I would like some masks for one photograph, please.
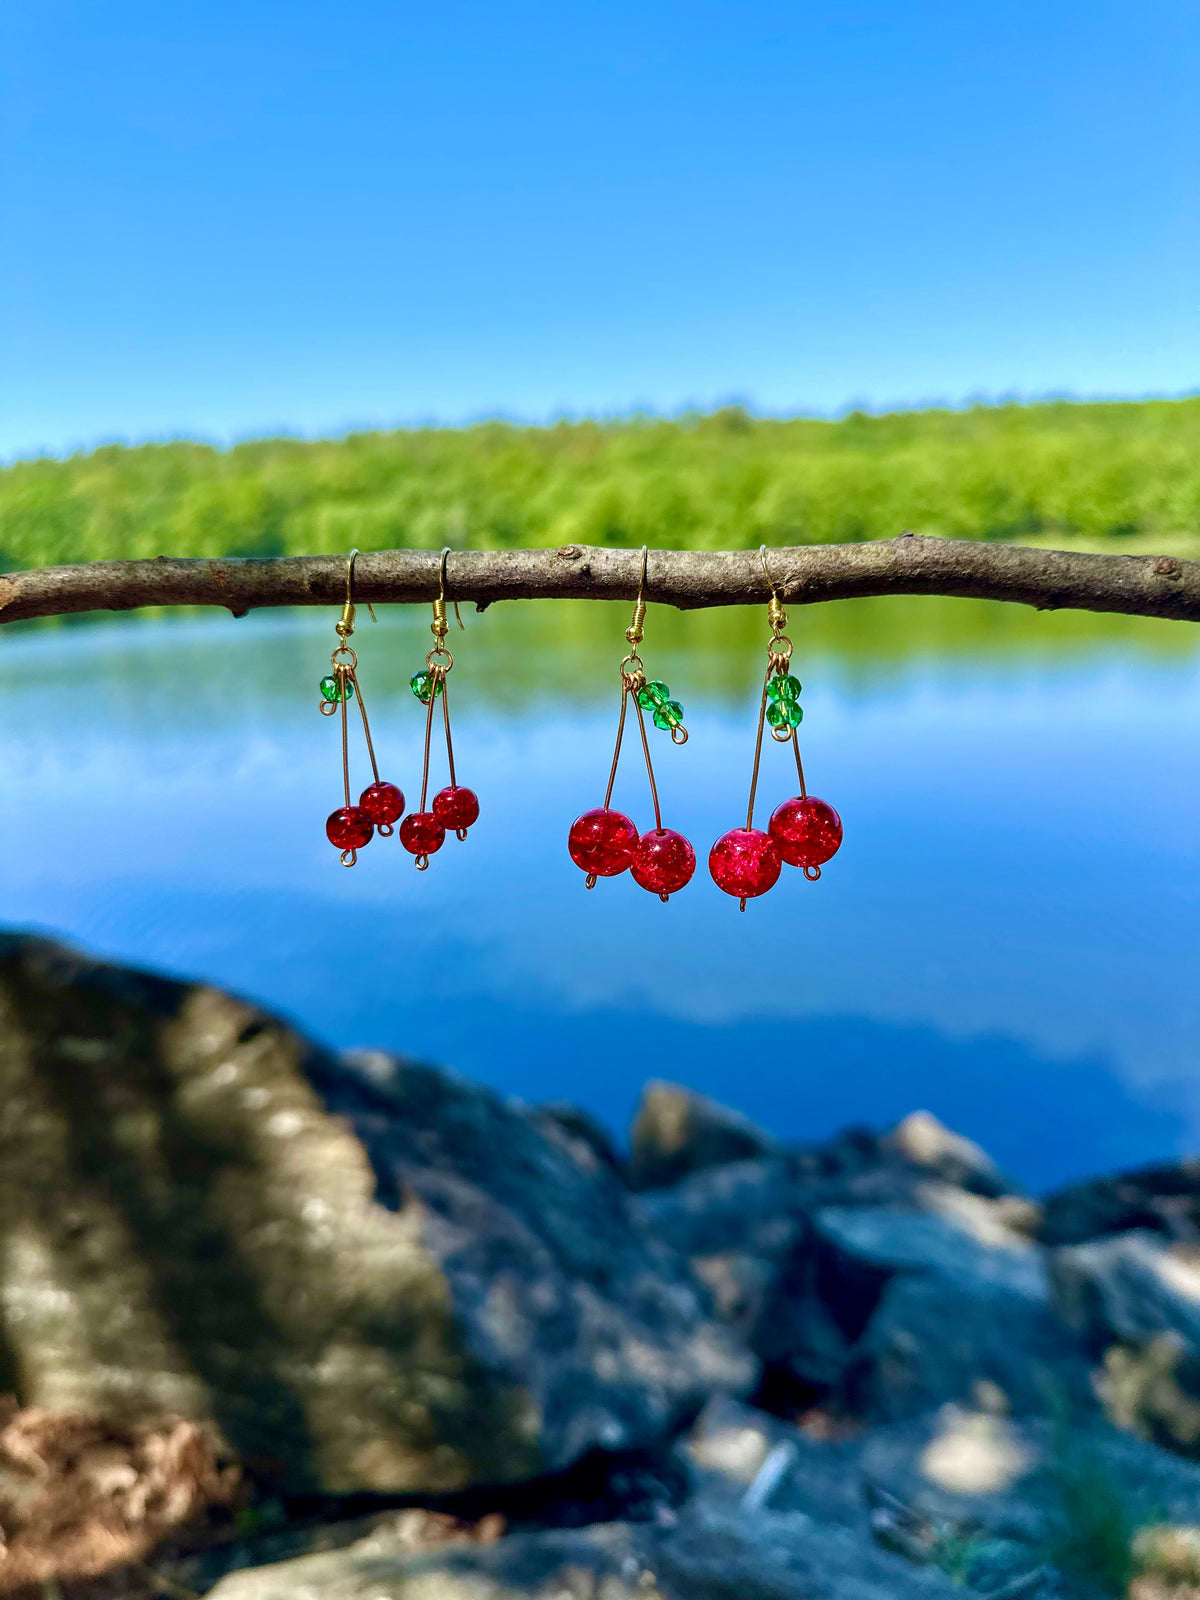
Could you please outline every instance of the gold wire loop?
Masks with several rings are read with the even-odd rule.
[[[678,723],[671,728],[670,735],[672,743],[681,746],[687,743],[689,735],[686,729],[682,723]]]
[[[648,553],[647,545],[641,547],[641,563],[638,587],[631,623],[625,634],[628,643],[635,648],[641,643],[644,637],[644,624],[646,612],[646,604],[644,595],[646,580]]]
[[[822,875],[822,870],[820,866],[805,866],[802,870],[806,879],[813,882],[818,881]]]
[[[447,546],[442,549],[439,556],[439,593],[433,603],[433,621],[430,627],[437,641],[437,648],[440,649],[448,631],[448,625],[446,608],[447,564],[451,548]],[[456,618],[460,629],[464,629],[457,601],[452,601]]]
[[[427,655],[426,659],[427,669],[442,680],[452,667],[454,663],[454,659],[450,651],[442,644],[437,644]]]
[[[621,661],[620,672],[625,688],[630,692],[635,692],[645,685],[646,679],[644,665],[635,649]]]

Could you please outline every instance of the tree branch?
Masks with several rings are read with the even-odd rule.
[[[779,594],[791,605],[886,594],[934,594],[1019,602],[1041,609],[1069,608],[1200,621],[1200,563],[1171,557],[1083,554],[904,534],[896,539],[848,545],[774,548],[767,555]],[[346,559],[341,555],[285,558],[156,559],[104,562],[17,572],[0,578],[0,622],[89,611],[177,605],[224,607],[238,617],[257,607],[339,605],[345,596]],[[640,551],[571,545],[555,549],[451,552],[448,564],[448,596],[484,608],[502,599],[633,599],[637,591]],[[646,599],[685,609],[765,602],[769,594],[757,551],[693,552],[651,551],[648,559]],[[361,553],[355,565],[355,600],[379,603],[430,602],[438,592],[438,554],[420,549]]]

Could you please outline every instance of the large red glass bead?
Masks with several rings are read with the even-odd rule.
[[[400,841],[404,848],[415,856],[430,855],[440,849],[445,839],[445,828],[432,812],[417,812],[407,816],[400,825],[399,834]]]
[[[570,828],[568,847],[572,859],[579,868],[590,875],[605,877],[618,875],[629,867],[638,839],[637,827],[626,815],[610,809],[597,808],[581,814]]]
[[[446,787],[436,795],[432,803],[432,812],[447,830],[466,830],[478,820],[480,809],[477,795],[469,787]]]
[[[769,834],[754,828],[736,828],[721,836],[712,847],[709,858],[709,872],[720,889],[741,900],[756,897],[768,891],[778,880],[782,865],[778,851]]]
[[[839,849],[843,836],[842,822],[836,811],[824,801],[811,796],[790,798],[781,803],[772,814],[769,825],[770,834],[783,861],[794,867],[816,867],[829,860]]]
[[[359,805],[376,825],[394,824],[404,813],[405,797],[397,786],[384,782],[375,782],[360,794]]]
[[[338,850],[355,850],[362,847],[371,840],[374,832],[373,822],[365,810],[360,807],[351,806],[338,809],[327,818],[326,829],[328,839]]]
[[[690,842],[680,833],[667,829],[654,829],[642,835],[635,848],[630,866],[631,875],[638,885],[651,892],[666,896],[681,889],[692,879],[695,868],[695,852]]]

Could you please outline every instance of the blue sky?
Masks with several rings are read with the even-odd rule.
[[[1177,393],[1200,387],[1200,14],[1194,0],[851,5],[606,0],[604,4],[204,1],[9,0],[0,27],[0,455],[188,433],[223,439],[284,429],[314,434],[385,422],[679,409],[739,397],[767,411],[821,411],[1000,395]]]

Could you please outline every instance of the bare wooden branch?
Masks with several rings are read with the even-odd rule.
[[[1018,602],[1041,609],[1068,608],[1200,621],[1200,563],[1171,557],[1074,553],[906,534],[891,540],[836,546],[775,547],[767,554],[780,595],[791,605],[887,594],[933,594]],[[104,562],[17,572],[0,578],[0,622],[72,613],[180,605],[224,607],[238,617],[258,607],[336,605],[345,597],[346,558],[340,555],[285,558],[156,559]],[[483,608],[503,599],[634,599],[642,557],[637,550],[572,545],[553,549],[453,552],[448,559],[448,595]],[[768,590],[757,551],[697,552],[669,550],[648,553],[647,599],[686,609],[766,602]],[[394,550],[359,554],[355,570],[355,599],[377,603],[431,602],[438,590],[438,553],[425,550]]]

